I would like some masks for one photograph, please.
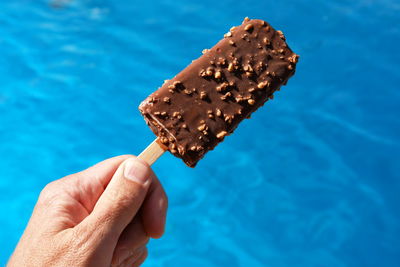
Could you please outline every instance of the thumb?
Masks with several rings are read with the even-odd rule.
[[[106,238],[109,234],[117,239],[124,229],[130,223],[142,204],[145,198],[153,176],[152,172],[148,164],[137,158],[132,157],[126,160],[120,165],[103,193],[100,197],[90,215],[85,219],[91,230],[100,230],[102,236]]]

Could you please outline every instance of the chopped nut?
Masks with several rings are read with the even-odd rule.
[[[216,116],[221,117],[222,115],[222,111],[218,108],[216,108]]]
[[[163,113],[162,111],[160,115],[164,117],[167,115],[167,112],[163,111]]]
[[[204,77],[208,76],[207,75],[205,70],[203,68],[201,71],[200,69],[199,76]]]
[[[174,87],[176,87],[182,85],[182,82],[178,81],[176,81],[173,83]]]
[[[255,88],[249,88],[248,91],[250,93],[254,92],[255,90]]]
[[[164,97],[163,101],[166,103],[170,103],[170,98],[168,97]]]
[[[233,63],[229,63],[228,67],[228,71],[231,72],[235,71],[234,70],[234,68]]]
[[[224,38],[231,37],[232,35],[232,33],[230,31],[228,32],[224,35]]]
[[[161,143],[166,144],[168,143],[168,139],[165,137],[161,137],[160,139]]]
[[[206,124],[201,124],[197,129],[200,131],[204,131],[206,128]]]
[[[215,73],[215,77],[216,79],[220,79],[222,76],[221,72],[220,71],[216,71]]]
[[[230,85],[226,82],[223,82],[223,83],[216,87],[216,89],[218,92],[222,92],[227,89],[228,85]]]
[[[172,89],[167,90],[172,94],[174,94],[176,92]]]
[[[184,93],[188,95],[191,95],[192,93],[192,91],[188,89],[184,89]]]
[[[234,118],[234,116],[232,115],[225,115],[224,120],[226,121],[224,122],[232,123],[232,121]]]
[[[254,73],[252,72],[245,72],[245,75],[248,77],[250,77],[254,75]]]
[[[293,70],[293,65],[289,64],[287,68],[290,70]]]
[[[220,57],[217,62],[217,64],[224,66],[226,63],[226,62],[225,58]]]
[[[279,30],[277,31],[276,32],[282,40],[286,40],[286,39],[282,31]]]
[[[257,87],[260,89],[262,89],[266,87],[267,86],[269,86],[269,82],[268,81],[265,81],[258,83]]]
[[[212,76],[213,74],[213,69],[209,67],[208,69],[207,67],[206,74],[208,76]]]
[[[172,115],[174,118],[181,119],[182,118],[182,114],[181,116],[180,112],[176,111],[172,113],[174,114]]]
[[[226,131],[222,131],[220,132],[215,136],[219,139],[223,139],[227,134],[227,132]]]
[[[190,147],[191,152],[192,151],[196,151],[196,146],[194,145]]]
[[[241,95],[239,95],[235,97],[235,99],[237,103],[241,103],[241,102],[245,101],[244,97]]]
[[[185,129],[187,129],[187,124],[182,124],[182,128]]]
[[[251,66],[252,65],[246,64],[248,65],[243,66],[243,70],[245,71],[252,72],[253,70]]]
[[[184,155],[185,154],[185,150],[183,146],[179,145],[178,148],[178,152],[180,155]]]
[[[239,63],[239,62],[238,58],[234,57],[232,62],[235,68]]]
[[[244,29],[247,31],[251,32],[254,28],[252,24],[247,24]]]
[[[260,61],[261,62],[258,62],[257,66],[256,64],[256,68],[259,72],[260,71],[264,68],[264,63]]]
[[[227,92],[226,94],[220,97],[222,101],[223,100],[226,100],[227,98],[232,96],[231,92]]]
[[[270,45],[271,42],[270,41],[267,37],[264,37],[263,40],[264,44],[269,45]]]
[[[202,52],[202,54],[205,54],[211,50],[209,49],[203,49]]]
[[[235,42],[233,40],[229,40],[229,44],[233,46],[235,45]]]
[[[157,111],[153,113],[155,114],[153,115],[159,116],[161,114],[159,113],[161,112]]]
[[[250,105],[254,105],[255,104],[255,100],[253,99],[249,99],[248,102]]]
[[[196,146],[196,151],[198,152],[203,150],[203,147],[201,146]]]
[[[247,22],[251,20],[247,17],[245,17],[243,21],[244,22],[242,23]]]
[[[230,28],[230,30],[231,32],[235,30],[236,28],[236,26],[234,26]]]
[[[200,99],[204,100],[208,98],[206,97],[208,97],[206,92],[205,91],[201,91],[203,92],[200,92]]]
[[[297,63],[298,61],[299,56],[297,54],[293,54],[289,57],[288,58],[289,62],[293,63]]]

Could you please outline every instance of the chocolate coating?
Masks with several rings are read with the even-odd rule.
[[[212,150],[227,135],[233,132],[240,122],[265,103],[280,86],[285,84],[295,72],[298,55],[294,54],[286,43],[282,32],[274,30],[267,22],[260,20],[245,20],[242,25],[232,28],[212,49],[203,51],[204,55],[193,62],[171,80],[165,82],[161,87],[142,102],[139,108],[149,126],[171,153],[180,158],[190,167],[194,167],[207,151]]]

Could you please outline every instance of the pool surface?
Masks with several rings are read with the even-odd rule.
[[[393,0],[291,1],[196,1],[26,0],[1,0],[0,6],[0,266],[4,266],[25,226],[41,189],[51,181],[80,170],[111,156],[128,153],[137,154],[153,140],[154,136],[144,122],[137,109],[138,104],[150,93],[200,55],[202,50],[215,44],[232,25],[240,24],[245,16],[268,20],[275,28],[283,30],[292,49],[301,56],[296,76],[268,103],[240,126],[233,135],[206,156],[195,169],[188,168],[178,159],[166,153],[155,165],[154,169],[165,187],[170,201],[167,230],[163,239],[150,242],[149,260],[143,266],[230,266],[259,267],[312,266],[400,266],[400,52],[400,2]]]

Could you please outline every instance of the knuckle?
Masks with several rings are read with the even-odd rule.
[[[58,188],[58,184],[57,180],[46,185],[42,190],[39,196],[39,198],[38,202],[43,204],[47,204],[52,202],[54,198],[57,194]]]
[[[147,258],[148,256],[148,251],[147,247],[145,247],[141,255],[138,259],[133,266],[141,266]]]

